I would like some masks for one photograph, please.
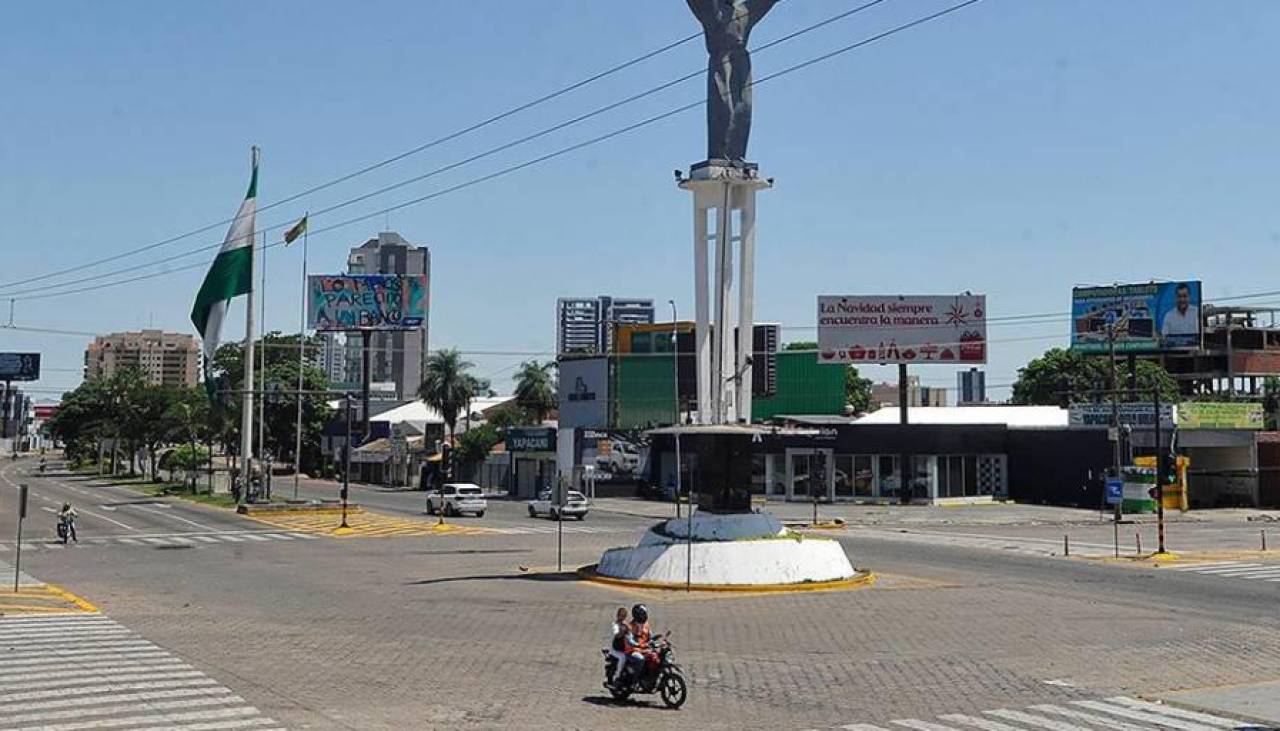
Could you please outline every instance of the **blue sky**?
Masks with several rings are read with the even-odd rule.
[[[987,293],[991,316],[1065,311],[1072,285],[1201,277],[1206,299],[1278,288],[1271,265],[1280,242],[1275,170],[1280,146],[1274,29],[1280,26],[1280,4],[1266,0],[984,0],[971,8],[757,88],[751,155],[778,183],[758,203],[757,320],[783,322],[787,339],[811,339],[817,293]],[[536,2],[51,2],[8,5],[0,23],[0,284],[0,304],[14,295],[18,325],[102,332],[151,326],[192,333],[188,315],[202,267],[73,296],[23,300],[20,292],[133,264],[148,265],[123,278],[209,259],[178,254],[221,241],[223,228],[104,267],[30,285],[10,283],[160,240],[232,216],[246,183],[248,147],[263,147],[262,205],[425,142],[697,30],[683,1],[540,0]],[[433,249],[432,347],[459,347],[504,391],[519,356],[479,353],[552,350],[555,297],[604,293],[676,300],[685,314],[692,310],[690,200],[674,186],[670,172],[703,157],[703,120],[699,109],[529,169],[393,213],[389,228]],[[702,67],[705,55],[698,40],[534,110],[263,215],[258,224],[270,226],[465,157]],[[565,131],[312,221],[315,229],[474,178],[700,98],[704,83],[698,78]],[[874,8],[755,56],[759,76],[948,6],[935,0],[887,0]],[[1066,339],[1066,321],[993,328],[988,383],[1008,383],[1025,360]],[[47,377],[36,387],[55,390],[76,384],[87,337],[0,332],[0,349],[44,351]],[[300,250],[269,253],[268,327],[296,329]],[[756,46],[855,5],[833,0],[785,0],[755,31]],[[340,270],[347,250],[389,224],[380,217],[311,238],[312,272]],[[951,368],[919,368],[926,383],[955,385]],[[225,338],[238,337],[242,316],[233,308]]]

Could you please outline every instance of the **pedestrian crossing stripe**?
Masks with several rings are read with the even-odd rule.
[[[450,522],[442,524],[438,521],[395,517],[365,511],[347,516],[348,530],[336,532],[341,524],[341,516],[334,514],[319,514],[306,512],[249,514],[244,517],[290,532],[348,538],[352,537],[379,538],[441,535],[477,535],[495,533],[493,529]]]
[[[278,729],[282,727],[236,693],[174,655],[102,615],[0,617],[0,680],[0,726],[6,731],[33,729],[143,728],[188,731],[220,729]]]
[[[1197,573],[1202,575],[1272,582],[1280,582],[1280,563],[1264,563],[1233,561],[1220,561],[1216,562],[1205,562],[1189,565],[1177,565],[1169,566],[1164,570],[1179,572]]]
[[[1217,715],[1124,696],[1118,696],[1100,700],[1074,700],[1059,704],[1036,704],[1021,710],[1005,708],[982,711],[978,714],[945,714],[937,717],[937,721],[910,718],[894,719],[882,725],[866,723],[852,723],[836,727],[845,731],[898,731],[905,728],[920,731],[969,731],[974,728],[983,731],[1095,731],[1101,729],[1120,731],[1215,731],[1231,729],[1253,729],[1258,727],[1248,722]]]
[[[52,540],[22,541],[23,551],[38,550],[72,550],[84,546],[128,546],[154,548],[159,547],[196,547],[202,545],[236,544],[250,542],[264,542],[306,540],[316,540],[319,536],[300,532],[262,532],[237,531],[233,532],[143,534],[127,536],[107,536],[88,538],[66,544]],[[14,543],[0,543],[0,552],[14,551]]]

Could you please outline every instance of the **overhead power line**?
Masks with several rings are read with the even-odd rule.
[[[445,188],[378,210],[357,216],[323,227],[310,230],[310,235],[314,236],[404,209],[532,167],[656,123],[704,105],[705,100],[700,99],[631,124],[551,152]],[[967,0],[949,7],[793,65],[755,80],[753,86],[777,79],[940,18],[977,3],[982,0]],[[113,287],[201,266],[196,264],[89,287],[17,297],[12,298],[22,301],[64,296]],[[260,250],[282,246],[283,241],[262,246]],[[131,268],[133,270],[156,265],[147,264]],[[278,228],[289,224],[281,224],[270,228]]]
[[[308,216],[312,220],[324,215],[466,166],[581,123],[706,74],[705,66],[694,71],[537,131],[426,172],[310,212]],[[3,292],[0,296],[15,298],[32,293],[46,293],[47,288],[61,288],[121,275],[219,248],[222,242],[212,242],[184,252],[167,256],[163,262],[152,262],[132,265],[111,271],[91,275],[42,287]],[[869,0],[860,5],[828,17],[753,49],[753,53],[764,51],[888,1],[886,0]],[[260,228],[259,233],[283,229],[294,225],[296,217]],[[259,212],[298,198],[301,194],[261,208]],[[393,211],[383,210],[357,220],[365,220]],[[40,281],[42,276],[19,282],[24,285]],[[335,227],[312,229],[312,235]]]
[[[587,86],[593,83],[679,47],[702,36],[700,30],[548,93],[489,117],[389,157],[298,192],[259,208],[260,212],[289,203],[361,176],[445,143],[452,141]],[[238,218],[233,216],[169,238],[96,260],[24,280],[0,283],[0,288],[19,283],[39,281],[90,268],[165,246],[233,223]]]

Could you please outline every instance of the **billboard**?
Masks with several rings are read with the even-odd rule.
[[[1071,346],[1073,350],[1086,353],[1105,353],[1109,351],[1109,338],[1114,337],[1115,352],[1132,353],[1200,348],[1201,339],[1201,282],[1186,281],[1095,287],[1078,287],[1072,289],[1072,317]]]
[[[609,406],[609,359],[603,356],[584,358],[576,358],[565,356],[560,359],[559,374],[558,425],[563,428],[595,427],[602,428],[608,426]]]
[[[1112,417],[1112,405],[1108,402],[1070,403],[1068,413],[1069,425],[1073,427],[1110,427]],[[1117,405],[1119,424],[1126,424],[1137,429],[1149,430],[1154,428],[1155,404],[1148,402],[1124,402]],[[1174,405],[1163,402],[1160,407],[1160,425],[1163,430],[1170,431],[1174,428]]]
[[[308,320],[311,327],[319,332],[410,330],[421,328],[427,316],[428,296],[428,281],[425,275],[374,274],[370,275],[315,275],[308,277]]]
[[[1179,405],[1177,411],[1177,424],[1180,429],[1237,429],[1260,430],[1264,428],[1264,416],[1262,403],[1236,402],[1186,402]]]
[[[626,482],[640,480],[647,473],[650,448],[649,437],[641,431],[590,429],[584,429],[578,432],[576,464],[591,468],[595,480],[607,482]]]
[[[40,365],[41,355],[37,353],[26,353],[4,352],[0,354],[0,381],[35,381],[40,379]]]
[[[554,427],[509,427],[506,432],[505,443],[507,452],[556,452],[556,440],[557,432]]]
[[[985,295],[965,295],[952,296],[818,296],[818,339],[819,361],[825,363],[949,363],[982,364],[987,360],[987,340]]]

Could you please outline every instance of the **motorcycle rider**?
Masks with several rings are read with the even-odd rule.
[[[626,657],[625,672],[623,676],[624,682],[630,682],[640,677],[650,650],[649,646],[651,635],[647,607],[643,604],[635,604],[631,611],[631,621],[628,626],[628,630],[625,636],[624,649]]]
[[[67,537],[78,543],[78,539],[75,528],[75,519],[79,515],[68,501],[62,507],[57,516],[61,524],[65,524],[67,533],[63,538],[63,542],[66,542]]]

